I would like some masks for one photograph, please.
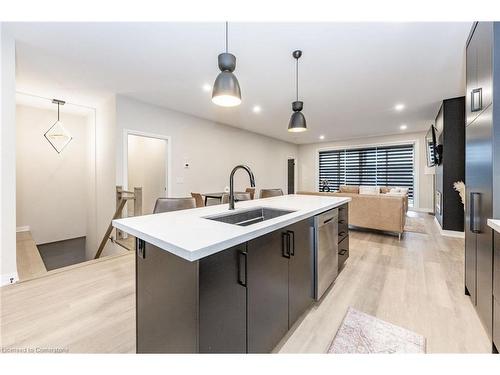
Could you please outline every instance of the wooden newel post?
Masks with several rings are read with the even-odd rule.
[[[142,187],[134,187],[134,216],[140,216],[143,214],[142,207]]]
[[[122,186],[116,186],[116,209],[118,210],[119,207],[121,202],[123,193],[122,194],[123,190]],[[125,235],[121,230],[117,229],[116,230],[116,239],[124,239]],[[121,219],[122,215],[120,212],[120,217]]]

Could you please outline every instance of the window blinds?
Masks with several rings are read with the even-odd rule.
[[[320,190],[326,182],[331,191],[339,189],[340,185],[396,186],[401,187],[407,187],[409,190],[409,200],[413,202],[414,186],[414,144],[402,144],[400,145],[382,146],[362,148],[357,148],[323,151],[319,151],[319,182]]]

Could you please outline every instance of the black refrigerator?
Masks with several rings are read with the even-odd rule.
[[[474,24],[467,41],[466,56],[466,83],[467,87],[466,100],[466,163],[465,174],[466,194],[465,217],[465,291],[469,296],[491,341],[494,327],[500,325],[494,318],[494,299],[500,300],[500,296],[495,296],[493,289],[494,268],[500,266],[494,264],[493,251],[493,234],[487,223],[488,218],[500,218],[500,100],[494,101],[494,92],[500,93],[500,22],[480,22]],[[495,352],[495,343],[491,343]]]

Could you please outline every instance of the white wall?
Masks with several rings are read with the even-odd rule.
[[[169,197],[177,197],[190,196],[190,192],[203,192],[222,191],[229,183],[229,175],[233,167],[238,164],[249,164],[256,178],[257,189],[266,188],[281,188],[286,191],[287,173],[287,157],[296,156],[298,148],[296,145],[253,133],[137,101],[123,96],[117,96],[116,100],[117,112],[116,157],[117,173],[116,180],[119,185],[123,182],[123,156],[124,129],[129,129],[152,133],[171,137],[172,156],[171,165],[171,181],[172,191],[168,192]],[[235,178],[235,190],[242,190],[249,186],[249,179],[245,172],[239,171]],[[185,162],[189,163],[189,168],[184,167]]]
[[[166,192],[167,158],[167,140],[129,134],[128,139],[128,186],[127,190],[133,191],[134,187],[142,187],[142,214],[152,214],[156,199],[160,197],[165,197]],[[134,204],[130,203],[128,206],[129,217],[134,215]]]
[[[415,155],[416,173],[415,179],[416,189],[415,209],[426,210],[432,210],[433,180],[432,175],[424,175],[426,162],[425,149],[425,132],[419,132],[417,133],[406,133],[392,135],[346,140],[334,142],[327,142],[304,145],[300,145],[299,150],[299,190],[308,191],[317,191],[318,177],[318,150],[331,148],[370,145],[376,145],[388,143],[412,141],[416,143]]]
[[[96,112],[96,198],[96,204],[97,242],[93,248],[88,248],[87,255],[87,259],[92,259],[97,251],[99,244],[109,225],[116,209],[115,178],[116,174],[115,170],[116,140],[116,106],[115,97],[113,96],[97,105]],[[108,241],[102,255],[103,256],[119,253],[123,253],[125,250]]]
[[[89,154],[89,134],[86,117],[65,113],[64,106],[61,110],[61,120],[65,129],[74,137],[59,155],[43,135],[56,121],[57,109],[44,109],[17,105],[16,118],[16,146],[17,150],[16,165],[16,181],[17,227],[28,227],[36,244],[41,244],[79,237],[87,236],[87,216],[89,181],[89,166],[93,159]]]
[[[0,262],[1,277],[0,284],[4,285],[17,280],[16,253],[16,201],[15,180],[16,176],[15,155],[15,77],[15,42],[12,36],[6,32],[4,24],[0,24],[1,54],[0,58],[1,86],[0,90],[1,112],[0,141],[0,174],[1,178],[0,186]]]

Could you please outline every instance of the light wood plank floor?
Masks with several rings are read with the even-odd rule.
[[[29,231],[25,231],[16,233],[16,257],[18,276],[21,281],[38,277],[46,274],[47,270],[36,245]]]
[[[348,305],[421,334],[427,338],[427,352],[490,352],[491,348],[484,330],[468,298],[464,294],[464,259],[463,240],[441,237],[430,215],[418,214],[424,221],[427,234],[406,233],[400,242],[396,237],[371,232],[351,231],[350,257],[344,269],[321,303],[315,304],[275,351],[300,353],[304,352],[325,353],[339,326]],[[71,352],[135,352],[134,271],[133,254],[128,254],[107,259],[17,284],[1,288],[1,345],[5,347],[54,347],[67,349]]]

